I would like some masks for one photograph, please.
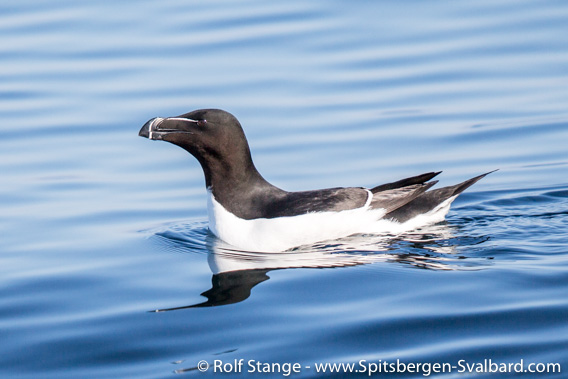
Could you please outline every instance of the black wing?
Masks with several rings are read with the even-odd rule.
[[[289,192],[282,196],[272,196],[270,202],[264,202],[262,217],[267,218],[294,216],[313,212],[340,211],[354,209],[362,207],[366,204],[369,194],[368,190],[364,188],[351,187],[349,188],[335,188],[311,191]],[[370,190],[373,195],[370,206],[375,209],[382,208],[388,213],[393,211],[416,199],[436,183],[436,181],[425,183],[441,172],[432,172],[375,187]]]
[[[387,213],[391,212],[399,208],[412,201],[421,195],[438,182],[436,181],[426,183],[409,185],[401,188],[397,188],[376,192],[373,194],[373,198],[371,204],[371,208],[381,208],[385,209]]]
[[[310,191],[287,192],[274,188],[275,192],[265,191],[252,201],[253,206],[249,207],[249,211],[257,210],[244,218],[248,219],[259,218],[270,218],[294,216],[315,212],[342,211],[363,207],[367,203],[369,195],[369,190],[359,187],[352,187],[348,188],[334,188]],[[403,222],[408,220],[419,214],[427,212],[449,198],[460,193],[489,173],[478,176],[457,185],[426,192],[430,188],[438,181],[427,182],[441,172],[431,172],[420,175],[377,186],[371,189],[372,197],[370,207],[375,209],[382,208],[386,210],[385,218]]]
[[[385,209],[387,213],[391,212],[401,207],[415,199],[437,183],[437,181],[427,182],[442,172],[431,172],[403,179],[398,181],[377,186],[371,189],[373,196],[371,204],[371,208],[381,208]]]
[[[461,193],[475,183],[487,175],[495,171],[491,171],[458,184],[426,192],[422,194],[406,204],[388,213],[385,218],[394,220],[400,222],[405,222],[420,214],[428,212],[446,200]]]
[[[315,212],[340,211],[354,209],[362,207],[366,204],[369,196],[368,190],[358,187],[352,187],[348,188],[334,188],[310,191],[288,192],[282,197],[265,205],[263,218],[271,218],[293,216]]]
[[[413,185],[423,184],[430,180],[442,172],[440,171],[438,172],[432,172],[423,174],[416,176],[403,179],[395,182],[383,184],[375,187],[371,189],[371,192],[374,193],[405,187]]]

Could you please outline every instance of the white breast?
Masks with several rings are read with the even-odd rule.
[[[212,193],[208,189],[208,204],[209,228],[218,238],[240,249],[251,251],[278,252],[303,245],[331,239],[336,239],[360,232],[367,226],[385,215],[384,209],[378,209],[368,210],[372,196],[370,192],[368,201],[362,208],[337,212],[317,212],[296,216],[262,219],[244,220],[232,214],[216,201]]]
[[[209,228],[221,240],[242,250],[261,252],[280,252],[291,248],[323,241],[336,239],[360,233],[388,234],[397,234],[423,227],[423,226],[443,221],[457,195],[448,199],[427,213],[415,217],[404,223],[381,219],[386,214],[384,209],[370,209],[372,195],[370,191],[368,200],[364,206],[356,209],[337,212],[315,212],[302,215],[269,219],[259,219],[247,220],[239,218],[228,211],[216,201],[212,193],[208,189],[208,206]]]

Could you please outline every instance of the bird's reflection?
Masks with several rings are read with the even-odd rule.
[[[251,270],[243,270],[219,273],[212,276],[212,288],[200,294],[208,299],[207,301],[193,305],[164,309],[155,310],[158,312],[169,311],[190,308],[195,308],[208,307],[232,304],[246,300],[250,295],[253,287],[262,282],[269,279],[267,272],[270,270],[255,269]]]
[[[479,268],[479,263],[464,264],[464,256],[459,254],[458,246],[470,246],[484,242],[487,237],[456,237],[455,227],[443,223],[400,235],[356,235],[335,241],[302,247],[289,251],[278,253],[249,252],[237,250],[208,233],[206,223],[194,224],[188,225],[179,225],[170,227],[155,234],[163,238],[168,244],[190,252],[206,252],[209,266],[213,274],[211,288],[201,294],[208,300],[197,304],[157,310],[154,312],[160,312],[191,308],[211,307],[232,304],[244,301],[250,296],[253,287],[269,279],[268,271],[292,268],[325,268],[363,265],[378,262],[395,262],[423,269],[442,270],[449,270]]]

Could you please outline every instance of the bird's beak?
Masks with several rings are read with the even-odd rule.
[[[159,117],[155,117],[147,121],[140,130],[139,132],[139,136],[145,137],[147,138],[156,140],[157,139],[161,139],[161,133],[155,133],[157,127],[164,119]]]
[[[192,127],[199,121],[182,117],[172,117],[164,118],[156,117],[146,122],[139,132],[139,136],[145,137],[154,140],[164,140],[164,137],[170,134],[193,134]]]

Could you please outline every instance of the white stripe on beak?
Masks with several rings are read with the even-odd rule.
[[[159,117],[155,117],[148,129],[149,135],[148,139],[149,138],[151,141],[153,138],[153,133],[155,129],[154,128],[161,123],[164,119]]]

